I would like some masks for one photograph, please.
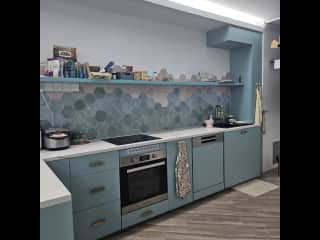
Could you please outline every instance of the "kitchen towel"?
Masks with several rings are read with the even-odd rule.
[[[261,124],[262,122],[262,108],[261,97],[259,89],[257,87],[256,92],[256,101],[255,118],[255,124]]]
[[[178,141],[177,145],[178,153],[177,157],[175,170],[176,180],[176,193],[178,197],[183,198],[187,195],[187,193],[191,191],[192,189],[189,170],[188,156],[186,142],[184,141]]]

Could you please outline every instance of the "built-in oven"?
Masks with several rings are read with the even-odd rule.
[[[136,210],[161,201],[168,199],[167,180],[167,162],[165,149],[158,148],[158,150],[150,152],[136,153],[138,151],[133,151],[133,154],[120,157],[120,172],[121,194],[121,200],[122,216]]]

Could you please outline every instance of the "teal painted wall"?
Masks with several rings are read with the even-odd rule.
[[[232,79],[237,82],[241,75],[241,80],[244,85],[244,87],[236,89],[235,88],[231,90],[231,114],[235,116],[238,119],[253,122],[254,118],[256,93],[256,83],[261,83],[262,79],[262,33],[233,26],[227,26],[207,32],[207,45],[210,47],[216,47],[226,49],[230,49],[230,71]]]
[[[166,130],[201,126],[203,121],[208,118],[208,114],[214,112],[215,105],[219,104],[224,106],[226,113],[230,107],[230,89],[226,87],[178,87],[140,86],[105,86],[90,84],[81,84],[79,92],[69,93],[55,92],[44,94],[54,115],[56,127],[64,127],[72,130],[84,132],[89,139],[110,137],[151,131]],[[45,128],[50,127],[50,114],[42,99],[40,97],[40,123]]]

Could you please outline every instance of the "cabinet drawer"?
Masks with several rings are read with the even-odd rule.
[[[122,216],[122,228],[126,228],[133,225],[144,221],[149,219],[166,212],[168,211],[168,200],[166,200],[155,204],[138,210]]]
[[[120,201],[115,201],[110,203],[102,205],[101,206],[84,211],[79,212],[74,214],[74,222],[75,240],[95,240],[99,238],[103,237],[117,231],[121,229],[121,218]]]
[[[112,151],[114,152],[101,153],[84,156],[77,157],[73,158],[70,159],[70,162],[71,176],[78,176],[90,174],[110,169],[119,169],[119,152],[117,151]]]
[[[74,211],[85,209],[96,206],[103,203],[111,201],[120,199],[120,191],[119,174],[119,170],[107,170],[99,173],[76,177],[72,177],[71,181],[72,189],[72,195],[73,207]]]

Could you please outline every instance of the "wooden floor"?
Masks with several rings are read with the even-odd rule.
[[[280,188],[279,188],[256,198],[234,190],[229,190],[198,201],[184,207],[176,210],[135,226],[122,233],[116,234],[104,240],[149,240],[153,239],[178,240],[201,240],[227,240],[231,239],[244,240],[257,239],[261,240],[274,239],[280,239]],[[280,186],[280,179],[274,170],[262,176],[264,180]]]

